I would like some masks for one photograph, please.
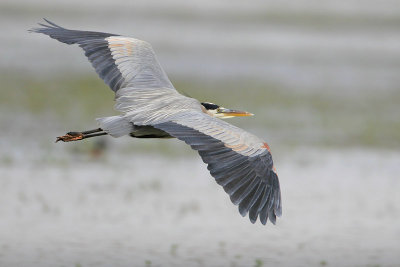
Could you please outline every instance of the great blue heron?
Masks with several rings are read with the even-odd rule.
[[[183,95],[177,92],[160,65],[150,44],[140,40],[115,34],[65,29],[45,19],[48,24],[40,24],[42,28],[34,28],[29,31],[45,34],[61,42],[68,44],[78,44],[83,50],[98,74],[115,93],[115,108],[121,115],[96,119],[101,127],[94,130],[79,132],[70,132],[63,136],[57,138],[57,141],[75,141],[101,135],[110,135],[117,138],[126,135],[138,138],[162,138],[175,137],[185,142],[200,154],[202,160],[206,163],[211,174],[229,195],[233,204],[238,205],[240,214],[245,217],[248,212],[251,223],[255,223],[258,217],[262,224],[266,224],[268,217],[271,222],[275,224],[277,216],[281,216],[281,198],[279,182],[268,144],[259,138],[220,119],[238,116],[251,116],[251,113],[227,109],[211,103],[201,103],[197,100]]]

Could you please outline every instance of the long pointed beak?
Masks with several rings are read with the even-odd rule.
[[[253,116],[254,114],[245,111],[233,110],[234,109],[219,108],[216,114],[219,116],[217,117],[226,118],[236,117],[247,116]]]

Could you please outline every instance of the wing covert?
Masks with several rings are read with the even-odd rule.
[[[192,118],[189,122],[183,117],[154,125],[154,127],[160,129],[185,142],[198,152],[206,164],[208,164],[208,169],[218,184],[222,186],[225,191],[230,197],[232,203],[239,206],[239,211],[242,216],[249,214],[250,221],[254,224],[258,217],[262,224],[266,224],[268,217],[271,222],[275,224],[277,216],[281,216],[281,197],[278,177],[275,171],[271,154],[265,145],[261,145],[257,142],[246,143],[243,137],[259,139],[243,130],[218,119],[209,116],[205,114],[200,114]]]

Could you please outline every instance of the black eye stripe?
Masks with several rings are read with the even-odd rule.
[[[200,103],[208,110],[214,110],[220,107],[217,105],[216,104],[203,102],[204,103]]]

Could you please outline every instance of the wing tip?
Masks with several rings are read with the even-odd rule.
[[[280,188],[279,184],[278,177],[273,171],[267,171],[267,179],[259,179],[259,175],[253,178],[253,182],[242,183],[239,188],[234,185],[235,190],[229,191],[226,186],[237,181],[236,179],[223,186],[224,190],[228,193],[233,204],[238,206],[238,210],[241,216],[244,217],[248,216],[251,223],[255,224],[258,218],[263,225],[267,224],[268,220],[275,225],[278,217],[281,217],[282,213]],[[256,185],[253,183],[258,180]]]
[[[47,24],[42,23],[38,23],[39,26],[42,26],[42,28],[38,27],[36,28],[32,28],[28,30],[28,32],[41,33],[45,33],[46,30],[53,29],[64,29],[64,28],[47,19],[48,18],[42,18]]]
[[[252,206],[245,210],[239,210],[242,216],[245,216],[250,209],[249,217],[250,221],[254,224],[258,218],[263,225],[267,225],[268,219],[272,224],[276,225],[277,217],[281,217],[282,213],[281,195],[278,177],[275,172],[269,172],[269,180],[271,184],[269,184],[265,187],[263,196],[259,196],[260,199],[256,202],[254,202]],[[258,210],[252,210],[256,208]]]
[[[239,203],[236,204],[233,202],[235,205],[239,205],[238,209],[241,216],[244,217],[249,214],[249,219],[252,224],[253,224],[257,223],[256,222],[258,218],[262,224],[266,225],[269,220],[272,224],[276,225],[277,217],[281,217],[282,213],[282,209],[280,203],[280,193],[278,200],[272,199],[272,203],[270,202],[271,200],[267,201],[262,207],[258,207],[258,211],[252,214],[251,209],[253,208],[257,208],[252,206],[245,209],[240,207]],[[261,212],[261,210],[264,210],[264,213]]]

